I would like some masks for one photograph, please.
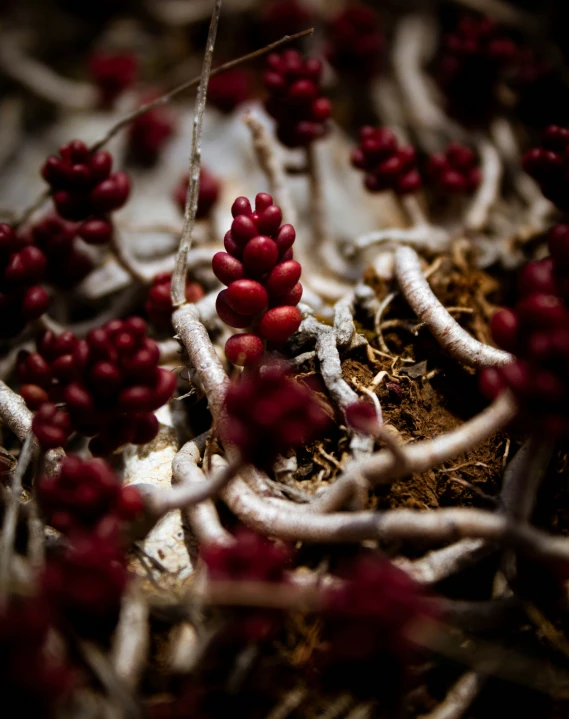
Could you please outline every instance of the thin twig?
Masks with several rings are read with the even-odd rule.
[[[189,180],[184,213],[184,223],[174,270],[171,283],[171,295],[173,306],[178,307],[186,302],[185,292],[187,271],[187,255],[191,247],[199,196],[201,156],[201,136],[212,60],[221,8],[222,0],[215,0],[204,56],[200,83],[198,88],[193,126],[190,160]]]

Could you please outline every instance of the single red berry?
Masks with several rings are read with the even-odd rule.
[[[264,352],[264,346],[263,342],[257,335],[249,333],[234,335],[228,339],[225,345],[225,352],[228,360],[233,364],[239,366],[249,366],[258,364],[262,359]]]

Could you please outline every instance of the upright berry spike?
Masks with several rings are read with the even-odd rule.
[[[217,313],[228,326],[240,329],[251,328],[250,332],[230,338],[226,344],[226,356],[234,364],[241,366],[250,366],[260,362],[264,352],[263,339],[281,346],[300,327],[301,315],[297,307],[302,295],[302,287],[299,282],[301,267],[299,263],[287,258],[295,239],[295,229],[289,224],[282,225],[282,212],[268,193],[259,193],[255,199],[255,212],[247,198],[239,196],[232,205],[233,224],[224,241],[227,252],[219,252],[213,257],[212,266],[215,276],[228,287],[219,294],[217,302]]]
[[[280,54],[270,54],[267,59],[267,69],[264,76],[265,88],[269,94],[265,102],[266,111],[277,121],[277,137],[286,146],[291,148],[308,146],[315,140],[324,136],[327,131],[326,121],[331,117],[331,105],[329,100],[321,95],[321,84],[322,64],[315,58],[304,59],[296,50],[289,49]]]

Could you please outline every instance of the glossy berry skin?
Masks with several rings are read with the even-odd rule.
[[[328,425],[328,418],[309,390],[291,377],[288,367],[281,363],[270,363],[254,369],[230,385],[226,397],[226,415],[222,430],[223,439],[237,445],[244,459],[262,468],[270,467],[278,454],[299,447],[320,435]]]
[[[146,312],[151,323],[157,328],[171,328],[171,319],[173,308],[171,297],[171,273],[160,273],[154,278],[152,286],[149,291],[145,306]],[[187,302],[194,303],[200,300],[204,295],[204,291],[199,283],[187,281],[186,286],[185,295]]]
[[[385,39],[382,32],[378,14],[370,6],[355,4],[347,7],[334,17],[329,25],[327,34],[326,57],[332,66],[338,73],[351,77],[356,81],[367,81],[379,73],[385,47]]]
[[[68,456],[63,461],[56,476],[41,476],[37,488],[38,501],[48,524],[61,532],[68,534],[78,529],[92,529],[106,516],[111,514],[121,520],[130,521],[143,511],[142,500],[135,487],[122,487],[118,476],[107,463],[99,459],[83,460],[75,456]]]
[[[65,220],[52,212],[33,225],[23,234],[26,241],[31,242],[42,251],[46,258],[46,282],[60,289],[70,289],[83,280],[93,270],[93,264],[90,258],[78,248],[77,241],[79,225]],[[88,223],[82,223],[84,227]]]
[[[478,187],[481,180],[481,174],[478,161],[473,151],[469,148],[454,142],[449,145],[444,153],[434,153],[429,157],[427,165],[427,173],[431,186],[443,195],[471,195]]]
[[[321,85],[322,63],[315,58],[304,59],[296,50],[287,50],[280,54],[270,54],[267,59],[267,67],[264,77],[264,84],[268,94],[265,104],[266,111],[277,121],[277,137],[287,147],[305,147],[326,134],[327,130],[326,124],[331,115],[331,105],[329,100],[321,95]]]
[[[298,330],[301,320],[301,313],[296,307],[302,296],[302,287],[299,282],[301,267],[299,263],[288,258],[296,236],[294,228],[289,224],[282,225],[282,212],[268,193],[260,193],[256,196],[254,212],[248,199],[244,197],[237,198],[232,207],[233,223],[224,240],[226,252],[219,252],[213,257],[212,266],[215,276],[228,287],[219,294],[216,307],[218,314],[225,323],[236,329],[252,328],[249,334],[231,337],[226,344],[226,355],[231,362],[244,366],[249,366],[261,360],[263,340],[269,340],[275,345],[282,345]]]
[[[99,90],[100,102],[103,107],[110,107],[122,92],[132,86],[136,79],[138,64],[136,57],[131,53],[108,53],[100,51],[92,54],[89,60],[89,70],[94,82]]]
[[[58,706],[67,696],[73,687],[75,677],[72,669],[48,651],[51,613],[43,597],[23,597],[14,596],[9,597],[0,611],[0,691],[6,706],[18,707],[19,713],[24,717],[50,718],[56,716]]]
[[[49,402],[40,405],[32,421],[32,431],[35,435],[42,450],[46,451],[52,449],[65,445],[71,433],[72,425],[69,415],[66,411]]]
[[[176,127],[175,117],[167,107],[156,107],[137,117],[130,123],[128,139],[129,143],[128,150],[132,158],[141,164],[150,166],[156,163],[167,142],[174,134]],[[155,95],[142,97],[141,104],[145,104],[153,100]]]
[[[200,179],[196,219],[203,219],[209,217],[211,212],[218,200],[221,190],[221,185],[218,179],[211,173],[206,168],[202,167],[200,171]],[[186,173],[174,191],[174,199],[182,214],[184,214],[188,190],[189,177]]]
[[[31,244],[29,238],[22,235],[17,235],[10,225],[0,222],[0,338],[11,338],[23,330],[27,323],[41,316],[49,307],[49,297],[46,290],[38,284],[46,276],[47,260],[43,252],[37,247]]]
[[[565,211],[569,210],[569,201],[567,194],[569,187],[569,180],[567,174],[569,166],[568,154],[569,142],[569,129],[553,125],[550,125],[544,132],[541,145],[526,151],[523,157],[523,168],[538,184],[544,196],[552,202],[561,210]]]
[[[528,422],[534,431],[549,436],[558,436],[569,430],[569,383],[567,376],[569,365],[569,309],[567,305],[567,270],[562,261],[557,265],[556,257],[564,258],[569,246],[565,226],[556,226],[549,235],[552,257],[529,263],[521,271],[518,285],[519,299],[514,309],[501,309],[492,317],[491,328],[496,343],[514,355],[513,363],[502,367],[486,369],[481,375],[481,388],[488,397],[493,398],[506,388],[512,392],[520,408],[522,421]]]
[[[210,104],[224,114],[230,114],[239,106],[251,98],[253,94],[253,80],[250,74],[244,69],[237,67],[228,70],[218,75],[211,77],[208,84],[208,92],[207,96],[208,104]]]
[[[399,146],[396,138],[393,132],[386,128],[374,128],[370,126],[365,126],[360,131],[360,145],[352,151],[351,160],[352,166],[364,172],[364,184],[367,190],[374,193],[390,190],[399,195],[412,194],[421,189],[422,181],[417,169],[417,159],[415,150],[410,146]]]
[[[447,110],[466,124],[471,125],[486,121],[496,106],[496,94],[498,86],[517,59],[518,47],[500,26],[488,17],[463,16],[453,30],[444,36],[436,68],[436,78],[447,100]]]

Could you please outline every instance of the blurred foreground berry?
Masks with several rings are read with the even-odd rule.
[[[61,657],[54,656],[53,652],[49,652],[47,646],[50,629],[50,613],[43,599],[11,597],[0,611],[0,690],[5,709],[11,714],[10,706],[16,708],[21,717],[30,717],[45,719],[56,716],[56,710],[72,688],[74,681],[74,673],[63,661]]]
[[[171,319],[173,308],[171,297],[171,273],[161,273],[155,276],[152,286],[149,291],[145,306],[148,317],[153,326],[160,329],[171,328]],[[201,285],[196,282],[186,281],[185,299],[189,303],[194,303],[200,300],[204,295],[204,291]]]
[[[207,99],[210,104],[224,114],[229,114],[234,111],[237,107],[251,98],[253,94],[253,79],[246,69],[236,67],[225,71],[218,75],[211,77],[208,84],[208,92]]]
[[[354,4],[348,6],[333,18],[328,28],[328,39],[326,47],[326,58],[338,73],[351,77],[356,81],[367,81],[379,73],[385,47],[385,41],[382,31],[379,16],[371,7],[361,4]]]
[[[38,499],[47,523],[59,531],[68,534],[79,529],[87,529],[95,527],[105,516],[112,515],[121,520],[130,521],[143,511],[142,499],[135,487],[122,487],[119,477],[107,463],[99,459],[83,460],[75,456],[68,456],[63,461],[56,476],[41,476],[38,485]]]
[[[221,188],[219,180],[205,168],[203,166],[200,171],[200,176],[198,200],[196,216],[197,220],[205,218],[209,216],[219,197]],[[174,191],[174,199],[180,210],[184,215],[188,189],[189,178],[187,173],[181,180]]]
[[[226,233],[224,242],[227,252],[217,252],[212,259],[213,274],[228,288],[219,294],[216,305],[218,315],[229,326],[241,329],[251,327],[251,332],[230,338],[226,345],[226,353],[229,360],[235,364],[245,366],[253,365],[259,362],[263,353],[263,340],[270,342],[272,346],[280,346],[299,328],[302,316],[296,306],[302,297],[302,287],[299,282],[301,265],[292,259],[292,247],[296,236],[294,228],[287,224],[281,226],[282,213],[279,207],[273,204],[272,196],[260,192],[256,197],[254,213],[247,198],[239,196],[232,205],[233,222],[230,230]]]
[[[544,196],[556,205],[560,210],[569,211],[569,178],[568,174],[569,164],[569,129],[551,125],[544,132],[541,145],[527,151],[523,158],[523,168],[538,184]]]
[[[304,59],[296,50],[286,50],[280,55],[275,53],[268,56],[267,67],[264,77],[264,84],[268,94],[265,104],[266,111],[276,120],[278,139],[286,146],[291,148],[308,146],[315,140],[324,136],[327,131],[327,122],[331,115],[331,102],[321,95],[322,62],[312,57]]]
[[[288,367],[283,363],[273,362],[255,369],[231,383],[226,396],[226,415],[222,430],[222,438],[238,447],[244,460],[262,468],[269,468],[278,455],[300,447],[322,435],[329,425],[328,417],[312,392],[293,378]]]
[[[433,186],[440,194],[457,195],[470,195],[477,189],[481,180],[481,174],[477,157],[471,149],[453,141],[448,147],[444,153],[434,153],[429,157],[427,167],[427,174]]]
[[[65,445],[72,431],[72,424],[68,413],[64,410],[51,403],[47,402],[39,407],[32,421],[32,430],[36,437],[41,448],[45,451]]]
[[[39,247],[29,244],[25,238],[17,235],[10,225],[1,222],[0,227],[0,338],[10,338],[21,332],[29,322],[38,318],[46,311],[49,305],[49,297],[45,289],[39,284],[45,277],[47,265],[46,257]]]
[[[417,164],[416,150],[410,145],[400,147],[393,132],[386,128],[374,128],[370,126],[365,126],[360,131],[360,145],[352,152],[351,162],[354,167],[365,172],[364,182],[366,189],[371,192],[380,192],[390,190],[399,195],[404,195],[416,192],[421,189],[422,183],[421,178],[416,168]]]
[[[110,107],[118,96],[135,82],[138,68],[138,61],[133,53],[111,53],[99,51],[93,53],[89,61],[89,69],[94,82],[99,90],[101,106]]]

